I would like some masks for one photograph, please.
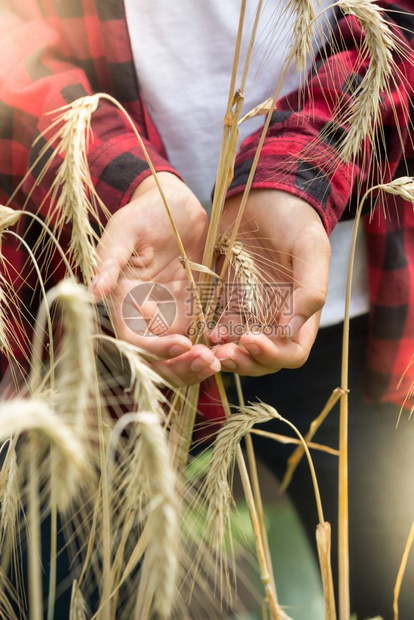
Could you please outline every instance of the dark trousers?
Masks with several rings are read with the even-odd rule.
[[[398,407],[390,405],[377,405],[364,402],[362,394],[367,332],[367,316],[351,320],[349,428],[350,571],[352,612],[358,614],[358,620],[380,615],[386,620],[392,618],[393,589],[408,534],[414,518],[414,419],[408,421],[408,412],[404,413],[396,430]],[[306,432],[312,419],[321,411],[332,390],[340,384],[342,324],[320,330],[308,362],[301,369],[287,370],[260,378],[245,378],[243,382],[246,401],[260,399],[272,405],[284,416],[296,424],[302,433]],[[333,563],[337,567],[337,484],[338,466],[337,457],[324,453],[313,451],[313,457],[320,486],[325,517],[332,525]],[[295,474],[288,491],[313,545],[317,520],[316,506],[307,463],[304,458]],[[279,478],[283,476],[287,460],[292,448],[255,436],[254,441],[256,453]],[[409,559],[400,597],[400,619],[407,620],[414,618],[414,549]],[[316,434],[314,441],[338,448],[339,416],[338,404]],[[279,433],[290,434],[288,428],[278,421],[261,427]]]

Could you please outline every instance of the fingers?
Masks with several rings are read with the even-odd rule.
[[[220,362],[215,356],[213,352],[203,345],[195,345],[191,350],[175,358],[153,364],[153,368],[172,385],[177,387],[196,384],[219,372],[221,368]]]
[[[247,333],[242,336],[238,343],[228,343],[214,347],[213,351],[220,362],[223,371],[232,371],[244,376],[260,376],[276,372],[282,368],[297,368],[304,364],[307,359],[316,336],[319,320],[319,312],[307,322],[293,339],[283,338],[272,340],[263,334],[257,334]]]

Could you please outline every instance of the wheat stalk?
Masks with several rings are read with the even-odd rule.
[[[356,17],[363,27],[365,36],[362,53],[369,55],[370,59],[369,65],[362,81],[355,94],[356,95],[351,105],[347,120],[349,128],[341,146],[341,153],[344,160],[349,161],[357,156],[362,142],[367,137],[372,144],[374,128],[378,119],[380,99],[380,94],[388,85],[388,81],[392,74],[394,64],[392,52],[396,50],[396,44],[395,39],[383,15],[383,9],[372,0],[341,0],[336,4],[344,14]]]
[[[393,609],[394,615],[394,620],[399,620],[399,597],[403,578],[411,548],[414,540],[414,521],[411,526],[409,534],[407,539],[402,558],[398,572],[394,589]]]

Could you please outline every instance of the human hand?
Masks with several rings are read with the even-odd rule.
[[[95,277],[93,291],[97,301],[108,298],[111,320],[116,334],[119,338],[137,346],[163,360],[152,364],[156,371],[175,386],[197,383],[220,370],[220,364],[213,352],[201,344],[193,346],[186,334],[191,318],[188,311],[189,283],[186,272],[179,260],[179,249],[164,205],[153,177],[149,177],[140,184],[130,203],[114,214],[108,223],[97,248],[100,265]],[[191,261],[201,262],[208,224],[208,216],[190,189],[172,173],[160,172],[158,176],[188,257]],[[175,303],[175,316],[165,331],[158,335],[156,317],[159,309],[158,303],[172,299]],[[147,289],[140,287],[144,283],[151,283]]]
[[[273,335],[267,336],[262,333],[245,332],[236,343],[231,336],[222,336],[226,322],[234,321],[234,316],[228,317],[224,311],[219,324],[211,335],[211,341],[217,345],[213,349],[224,370],[230,370],[242,375],[259,376],[275,372],[283,368],[295,368],[305,364],[316,336],[321,310],[326,298],[330,255],[330,243],[322,223],[316,211],[307,203],[291,194],[274,190],[253,190],[250,194],[238,237],[252,254],[270,286],[289,284],[294,289],[289,303],[292,310],[291,316],[284,316],[284,311],[275,314],[270,307],[266,323],[273,328]],[[231,230],[240,205],[241,196],[234,196],[226,201],[222,230]],[[286,337],[279,337],[282,331]]]

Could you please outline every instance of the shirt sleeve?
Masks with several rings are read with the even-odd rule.
[[[386,182],[390,180],[402,162],[413,151],[410,139],[410,97],[414,80],[414,60],[413,43],[414,19],[410,0],[399,0],[395,2],[377,2],[384,10],[384,16],[398,41],[400,51],[394,55],[395,66],[389,81],[389,86],[382,95],[373,143],[365,140],[360,156],[351,163],[345,163],[340,154],[341,143],[347,131],[346,118],[370,61],[369,55],[359,48],[364,40],[364,29],[354,16],[339,16],[333,40],[321,50],[305,87],[278,101],[271,122],[254,178],[253,188],[273,188],[293,193],[310,203],[318,212],[329,234],[350,204],[351,206],[369,178],[370,186],[378,182]],[[234,194],[244,190],[261,133],[260,129],[244,141],[236,160],[235,174],[229,193]]]
[[[0,201],[6,203],[15,191],[13,206],[20,208],[24,205],[29,209],[39,211],[45,216],[50,215],[49,189],[62,160],[58,155],[51,159],[48,174],[42,175],[43,165],[52,153],[44,136],[54,119],[53,112],[78,98],[105,90],[113,95],[103,79],[91,79],[108,71],[97,35],[100,20],[95,16],[75,16],[70,23],[76,40],[76,23],[79,30],[79,48],[75,59],[71,61],[71,50],[59,24],[56,14],[47,17],[43,4],[41,10],[34,0],[0,0],[0,51],[2,59],[0,66]],[[130,126],[120,111],[110,102],[102,100],[92,119],[93,133],[89,141],[87,156],[92,180],[99,197],[112,213],[128,202],[133,192],[142,180],[151,173]],[[143,139],[155,169],[176,173],[167,160],[158,136],[139,97],[138,86],[134,83],[136,90],[124,84],[127,95],[127,104],[137,129]],[[132,61],[119,63],[119,76],[112,76],[122,92],[124,74],[136,82]],[[119,37],[119,45],[127,46]],[[109,21],[105,21],[105,29],[109,28]],[[108,69],[116,72],[114,65]],[[84,49],[86,41],[90,49]]]

